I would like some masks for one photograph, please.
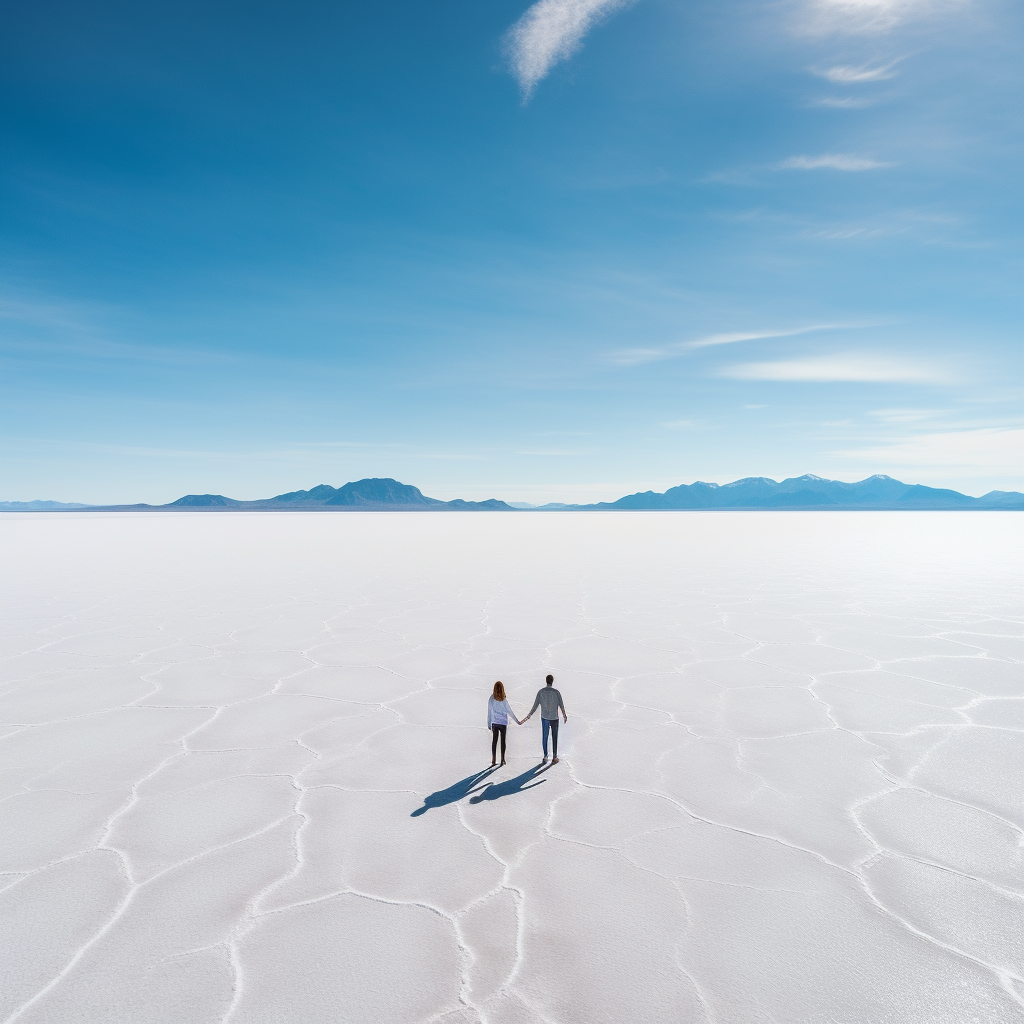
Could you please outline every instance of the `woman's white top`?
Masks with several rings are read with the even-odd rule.
[[[507,725],[509,717],[515,717],[508,704],[507,699],[499,702],[492,696],[488,699],[487,727],[490,728],[494,725]]]

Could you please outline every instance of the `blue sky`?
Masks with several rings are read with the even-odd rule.
[[[435,496],[537,501],[611,499],[629,491],[751,475],[861,478],[875,472],[971,492],[1024,488],[1021,341],[1021,7],[1004,0],[693,0],[586,0],[321,3],[6,0],[0,9],[0,273],[0,499],[158,502],[209,490],[244,499],[368,476],[395,476]]]

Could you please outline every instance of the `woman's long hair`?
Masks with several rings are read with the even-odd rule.
[[[501,702],[506,699],[505,689],[501,680],[494,683],[493,696],[496,701]]]

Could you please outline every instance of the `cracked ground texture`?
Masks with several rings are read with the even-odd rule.
[[[0,521],[4,600],[0,638],[0,1021],[23,1024],[374,1024],[659,1024],[663,1022],[877,1024],[1024,1022],[1024,630],[1020,518],[1017,513],[5,514]],[[501,678],[520,717],[550,670],[570,712],[558,766],[539,765],[539,720],[509,728],[509,765],[490,773],[485,698]]]

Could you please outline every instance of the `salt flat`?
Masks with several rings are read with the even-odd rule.
[[[0,518],[4,586],[0,682],[0,1019],[27,1024],[385,1022],[616,1024],[818,1022],[991,1024],[1024,1020],[1024,630],[1020,516],[1012,513],[262,514],[12,514]],[[485,699],[499,677],[521,716],[550,670],[570,712],[561,764],[539,771],[539,720],[509,730],[510,766],[490,775]]]

